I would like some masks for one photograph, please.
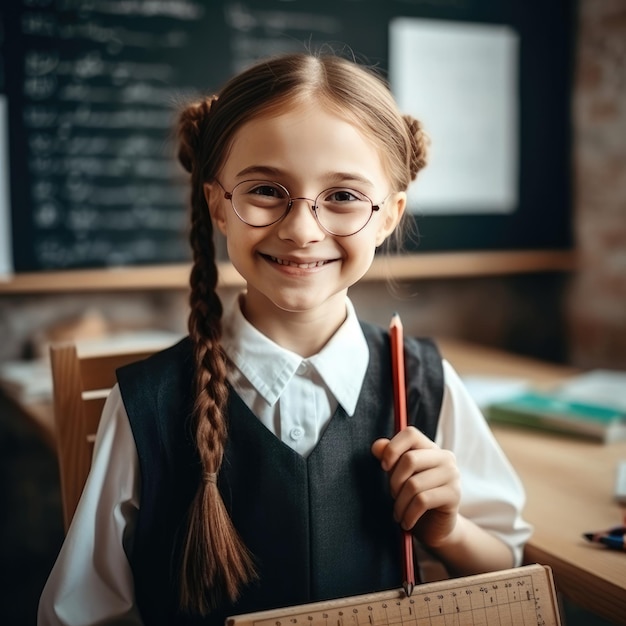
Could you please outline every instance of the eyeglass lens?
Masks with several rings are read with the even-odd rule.
[[[249,180],[237,184],[230,195],[233,208],[241,220],[252,226],[260,227],[270,225],[280,220],[290,208],[292,202],[299,201],[313,202],[304,198],[291,198],[288,190],[278,183],[260,180]],[[335,187],[322,191],[314,201],[314,211],[320,226],[330,233],[342,236],[354,234],[363,228],[370,219],[374,208],[370,199],[358,191],[349,188]]]

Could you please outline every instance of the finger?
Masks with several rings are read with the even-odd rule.
[[[402,528],[406,530],[412,530],[422,519],[426,519],[426,515],[431,520],[439,518],[444,519],[450,516],[455,516],[458,509],[456,503],[456,494],[450,485],[445,485],[416,495],[409,503],[399,521]]]
[[[455,510],[460,500],[460,482],[457,470],[441,465],[412,476],[402,486],[394,503],[394,517],[406,528],[412,528],[420,517],[428,510],[441,508]]]
[[[428,487],[424,482],[432,476],[427,471],[438,468],[447,469],[451,473],[456,467],[456,462],[451,452],[438,449],[413,449],[404,453],[389,473],[391,495],[396,498],[407,483],[411,480],[411,486],[416,490],[422,490]]]
[[[395,466],[399,459],[409,450],[426,448],[431,448],[438,449],[438,446],[414,426],[410,426],[395,435],[389,442],[384,451],[381,460],[381,464],[384,470],[388,471]]]
[[[389,443],[389,439],[381,438],[374,441],[371,447],[371,451],[374,456],[380,461],[382,459],[385,449]]]

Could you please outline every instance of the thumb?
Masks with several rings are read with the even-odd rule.
[[[389,439],[385,438],[381,438],[374,441],[371,447],[371,452],[379,461],[382,460],[383,455],[386,448],[390,441]]]

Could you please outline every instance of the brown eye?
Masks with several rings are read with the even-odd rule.
[[[250,189],[247,193],[270,197],[278,198],[282,199],[286,197],[285,192],[282,188],[269,184],[262,184]]]

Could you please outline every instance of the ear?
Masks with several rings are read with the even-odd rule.
[[[387,200],[386,204],[380,209],[384,212],[380,223],[378,229],[376,237],[376,247],[380,246],[395,229],[403,215],[406,207],[407,197],[406,192],[398,192],[392,194]]]
[[[206,203],[209,209],[210,214],[213,221],[222,234],[226,235],[226,220],[224,212],[224,204],[221,200],[220,196],[221,190],[218,186],[213,183],[203,183],[203,190]]]

